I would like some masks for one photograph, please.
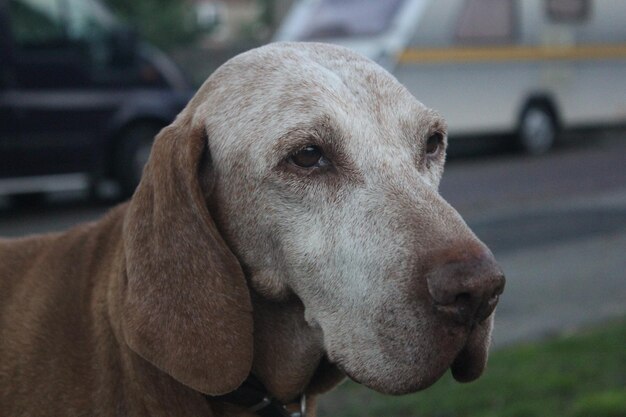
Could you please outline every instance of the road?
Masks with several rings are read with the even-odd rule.
[[[626,132],[609,134],[603,133],[588,134],[568,140],[566,145],[543,157],[532,158],[501,152],[478,156],[453,158],[448,163],[441,186],[441,193],[464,217],[477,234],[489,245],[507,275],[507,286],[498,308],[494,342],[496,347],[566,331],[613,317],[626,315]],[[66,196],[55,196],[56,202],[43,206],[27,209],[5,208],[0,211],[0,236],[17,236],[54,230],[62,230],[76,223],[97,218],[109,208],[106,204],[94,205]]]

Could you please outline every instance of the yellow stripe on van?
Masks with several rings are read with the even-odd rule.
[[[604,44],[600,45],[545,46],[471,47],[431,48],[408,48],[400,54],[399,62],[404,64],[413,63],[455,63],[519,61],[564,60],[595,60],[622,59],[626,58],[626,44],[619,44],[611,45]]]

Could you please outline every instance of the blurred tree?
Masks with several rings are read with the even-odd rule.
[[[170,49],[175,46],[193,41],[196,37],[197,33],[193,11],[193,6],[189,1],[153,0],[105,0],[115,13],[136,29],[143,38],[164,49]]]
[[[276,18],[275,13],[275,0],[257,0],[259,4],[261,12],[259,18],[260,23],[268,27],[274,27]]]

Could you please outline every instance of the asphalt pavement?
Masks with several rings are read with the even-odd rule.
[[[569,140],[567,144],[542,157],[528,157],[507,152],[497,152],[449,159],[440,192],[463,216],[478,236],[487,243],[504,269],[507,279],[506,289],[498,307],[494,340],[496,347],[564,332],[611,318],[626,316],[626,132],[588,134]],[[65,229],[77,223],[92,220],[102,215],[111,205],[88,203],[77,194],[52,196],[50,203],[27,208],[0,206],[0,236],[7,237]]]

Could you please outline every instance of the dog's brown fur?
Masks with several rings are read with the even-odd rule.
[[[115,208],[100,221],[83,225],[64,233],[0,241],[0,416],[84,415],[175,416],[249,416],[243,408],[204,398],[232,392],[253,372],[276,398],[288,404],[304,393],[309,394],[309,417],[316,414],[310,398],[336,385],[345,373],[379,391],[399,394],[426,388],[451,366],[459,380],[478,378],[484,366],[492,323],[493,305],[479,322],[461,327],[433,310],[433,297],[445,299],[448,285],[465,285],[464,291],[501,289],[501,277],[489,252],[435,191],[443,169],[444,149],[429,156],[424,151],[426,138],[445,129],[443,122],[376,65],[344,49],[320,44],[268,46],[241,56],[217,71],[173,123],[158,135],[141,182],[130,202]],[[334,163],[333,170],[319,175],[288,164],[290,153],[312,141],[326,147]]]
[[[159,134],[141,184],[131,202],[117,207],[100,221],[79,226],[65,233],[0,241],[0,415],[14,416],[59,415],[127,415],[131,416],[186,415],[239,415],[237,407],[208,402],[200,392],[217,395],[232,391],[246,378],[253,364],[253,309],[256,337],[269,339],[256,349],[273,349],[270,355],[281,358],[280,365],[258,360],[253,365],[272,374],[267,382],[284,401],[295,400],[289,393],[308,392],[312,394],[328,389],[343,376],[321,358],[308,371],[304,386],[290,370],[299,370],[300,364],[289,363],[298,342],[291,339],[289,324],[294,318],[302,320],[302,305],[295,299],[280,305],[266,302],[257,296],[250,297],[240,266],[223,242],[207,210],[198,177],[206,140],[204,134],[194,135],[178,125],[189,123],[183,118]]]

